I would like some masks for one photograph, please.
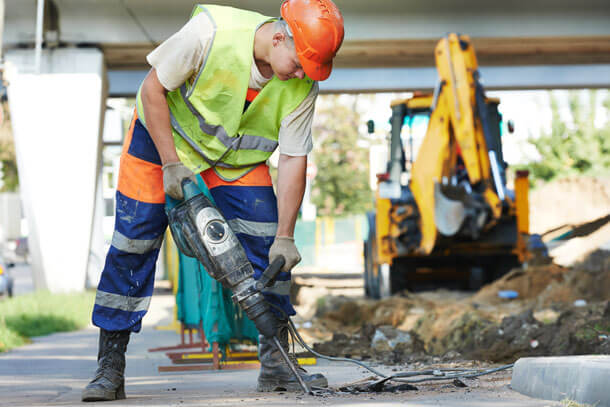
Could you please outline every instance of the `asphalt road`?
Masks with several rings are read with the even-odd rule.
[[[29,264],[21,262],[23,263],[16,263],[15,266],[10,269],[10,272],[14,280],[14,295],[21,295],[32,292],[34,288],[32,277],[31,268]]]

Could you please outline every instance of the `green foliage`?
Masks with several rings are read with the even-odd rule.
[[[561,401],[561,406],[564,407],[596,407],[598,403],[591,405],[593,404],[589,404],[579,403],[573,400],[566,398]]]
[[[593,325],[586,325],[575,333],[575,337],[581,340],[593,340],[597,339],[599,335],[610,335],[610,323],[604,323],[606,324],[600,322]]]
[[[596,104],[598,92],[589,90],[585,92],[569,91],[568,102],[570,117],[560,116],[559,102],[554,94],[550,93],[552,117],[551,131],[529,141],[537,148],[542,160],[527,165],[533,179],[549,181],[555,178],[571,175],[596,175],[608,173],[610,169],[610,97],[606,96],[603,102],[604,108],[604,115],[601,126],[595,126]]]
[[[372,208],[372,192],[369,186],[369,164],[368,149],[358,146],[359,136],[358,126],[362,123],[361,117],[356,108],[358,96],[346,95],[320,96],[316,112],[316,119],[313,126],[314,142],[314,161],[317,167],[317,174],[313,182],[312,195],[312,202],[317,206],[319,216],[340,216],[364,212]]]
[[[0,125],[0,158],[1,170],[3,174],[2,179],[4,183],[0,188],[0,192],[13,191],[17,190],[19,183],[15,151],[10,121],[8,105],[7,103],[2,103],[0,115],[2,115],[4,119]]]
[[[59,332],[71,331],[86,327],[90,320],[95,296],[94,292],[67,294],[53,294],[46,292],[36,292],[36,293],[19,296],[0,301],[0,353],[29,342],[29,338]]]

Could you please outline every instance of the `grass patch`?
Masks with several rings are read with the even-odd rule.
[[[565,399],[561,401],[562,407],[596,407],[597,403],[593,405],[591,404],[578,403],[578,402],[569,399]]]
[[[31,337],[52,334],[50,333],[72,331],[86,327],[90,320],[95,296],[95,291],[89,292],[65,294],[52,294],[48,292],[39,292],[11,298],[0,301],[0,352],[4,352],[10,349],[30,342]]]
[[[590,326],[588,325],[580,329],[579,331],[575,333],[575,337],[581,340],[594,340],[600,335],[610,335],[610,324],[595,323],[597,324]]]

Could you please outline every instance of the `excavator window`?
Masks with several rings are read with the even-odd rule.
[[[408,110],[404,120],[403,130],[401,133],[401,137],[404,153],[406,170],[408,171],[414,161],[417,154],[417,151],[426,134],[431,112],[429,108],[425,109]]]

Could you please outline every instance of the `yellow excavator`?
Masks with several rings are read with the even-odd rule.
[[[439,79],[433,94],[415,94],[412,98],[392,102],[390,146],[386,173],[379,174],[375,202],[375,211],[368,214],[369,233],[364,245],[365,267],[365,289],[367,296],[374,298],[386,297],[406,288],[429,286],[438,287],[440,282],[456,282],[462,287],[475,289],[527,261],[542,242],[529,236],[528,173],[517,171],[514,190],[506,188],[506,165],[503,159],[501,137],[502,118],[498,110],[499,99],[485,97],[474,49],[467,35],[450,34],[438,42],[434,52]],[[413,127],[422,128],[422,122],[426,132],[413,160],[413,136],[403,143],[405,133],[413,135]],[[405,144],[410,146],[411,154],[406,159]],[[370,122],[368,131],[375,131]]]

